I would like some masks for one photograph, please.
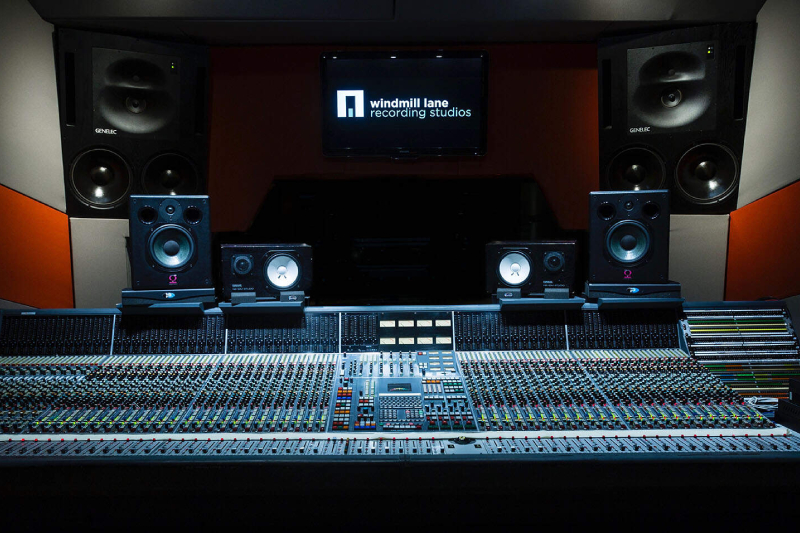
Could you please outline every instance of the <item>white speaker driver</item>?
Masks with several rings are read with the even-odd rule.
[[[515,252],[509,252],[501,260],[498,267],[498,272],[501,279],[506,285],[517,286],[523,284],[528,280],[531,271],[529,259],[523,254]]]
[[[286,289],[295,285],[299,278],[299,266],[294,257],[283,254],[279,254],[270,258],[265,268],[265,275],[269,284],[278,289]]]

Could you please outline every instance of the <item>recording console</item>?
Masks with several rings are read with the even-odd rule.
[[[587,303],[581,310],[499,312],[498,306],[308,308],[301,315],[226,315],[217,309],[183,316],[127,316],[114,310],[4,311],[0,317],[0,464],[83,462],[87,463],[190,461],[375,460],[539,460],[704,458],[712,461],[764,456],[800,461],[800,439],[746,399],[755,394],[782,396],[800,356],[796,332],[785,309],[774,303],[688,305],[684,310],[660,309],[601,311]],[[774,371],[767,387],[754,387],[751,381]]]

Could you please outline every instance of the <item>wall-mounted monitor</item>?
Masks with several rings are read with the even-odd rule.
[[[485,51],[389,51],[385,52],[325,52],[321,58],[323,128],[322,137],[323,151],[326,156],[370,156],[404,157],[427,156],[479,156],[486,153],[487,95],[488,85],[488,57]]]

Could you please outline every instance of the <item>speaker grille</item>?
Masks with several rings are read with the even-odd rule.
[[[130,191],[131,183],[131,169],[121,156],[110,150],[102,148],[94,148],[83,152],[76,157],[69,171],[69,184],[72,191],[77,198],[86,205],[99,209],[109,209],[117,206],[125,202]]]
[[[156,266],[169,271],[177,271],[188,266],[195,252],[195,246],[194,239],[188,230],[178,225],[172,224],[166,224],[155,229],[148,240],[148,251]]]
[[[676,167],[676,185],[680,193],[692,203],[707,204],[718,202],[726,198],[735,190],[739,177],[739,171],[736,158],[732,151],[723,145],[712,143],[696,145],[684,153]]]
[[[606,249],[612,260],[625,265],[633,265],[645,259],[650,249],[651,243],[650,234],[648,230],[644,225],[637,221],[631,220],[624,220],[613,225],[608,231],[606,237]]]

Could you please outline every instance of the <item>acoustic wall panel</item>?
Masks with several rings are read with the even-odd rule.
[[[126,238],[129,232],[129,224],[127,219],[109,219],[71,218],[69,222],[73,257],[75,304],[77,308],[104,308],[113,307],[120,302],[121,289],[131,286],[129,264],[126,251]]]
[[[767,297],[786,298],[800,294],[800,181],[782,189],[733,212],[731,217],[726,288],[725,299],[730,300],[750,300]]]
[[[66,208],[61,157],[58,108],[52,34],[53,26],[43,21],[26,0],[3,0],[0,5],[0,107],[0,184],[10,188],[63,212]]]
[[[670,215],[670,241],[669,278],[682,284],[683,295],[687,301],[718,301],[724,299],[727,249],[728,240],[729,215]]]
[[[0,298],[39,308],[66,308],[73,307],[72,276],[70,261],[70,244],[68,218],[65,214],[3,186],[0,186]]]
[[[800,143],[800,93],[797,88],[800,84],[800,40],[797,30],[800,25],[800,3],[796,0],[768,0],[760,11],[757,19],[758,25],[751,82],[738,203],[739,208],[746,205],[800,179],[800,152],[797,148]]]

